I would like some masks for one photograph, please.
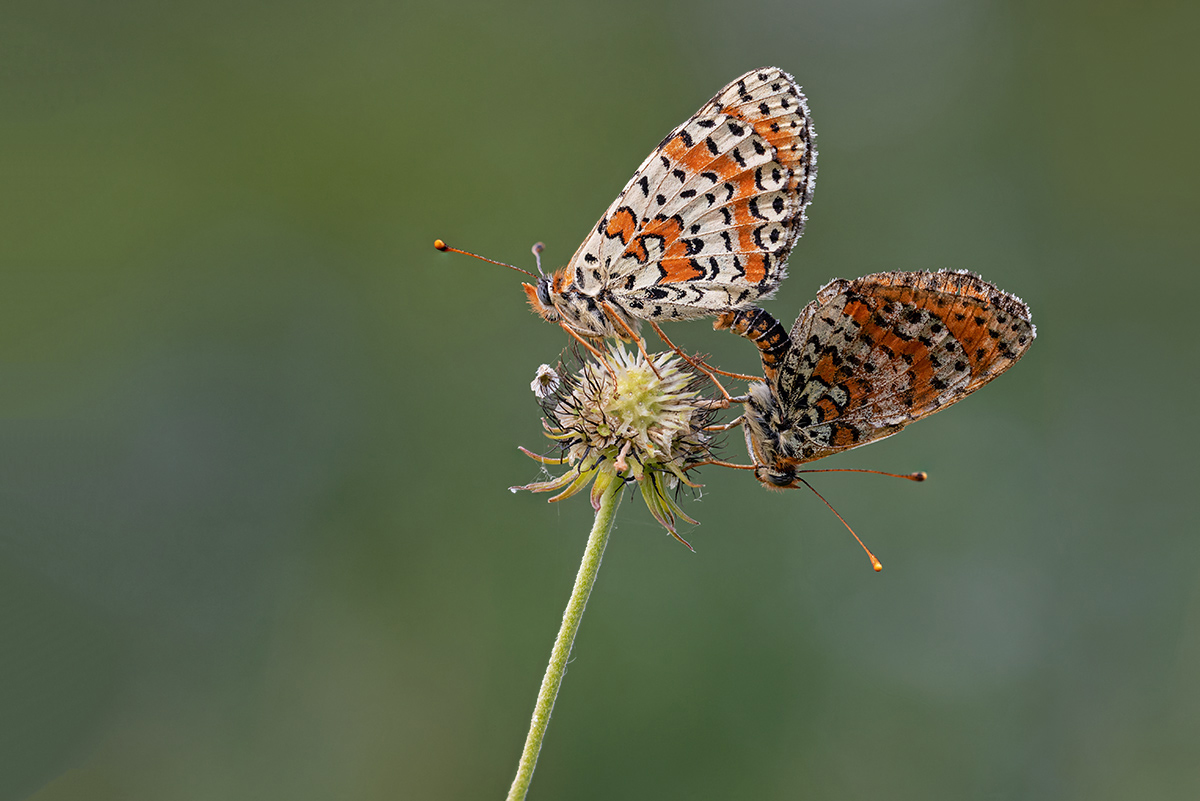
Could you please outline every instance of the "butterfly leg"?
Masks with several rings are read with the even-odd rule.
[[[605,355],[597,349],[565,323],[560,321],[559,324],[563,329],[567,333],[585,347],[605,368],[615,380],[617,378],[614,370],[609,364]]]
[[[702,365],[717,374],[731,378],[753,382],[759,382],[763,381],[763,377],[735,373],[726,371],[713,367],[705,362],[701,362]],[[698,368],[703,369],[700,365],[697,365]]]
[[[697,467],[710,465],[728,467],[728,468],[748,470],[756,470],[760,466],[754,465],[743,465],[727,462],[720,460],[713,459],[696,463],[691,467]]]
[[[701,359],[697,360],[690,357],[670,340],[654,320],[650,320],[649,323],[654,329],[662,341],[672,350],[685,360],[688,364],[704,373],[713,381],[726,400],[733,402],[737,400],[728,393],[714,374],[718,374],[737,379],[760,382],[761,378],[726,372],[713,367]]]
[[[644,340],[635,332],[630,327],[620,315],[606,302],[602,301],[599,305],[609,318],[622,328],[636,344],[642,356],[650,366],[655,375],[661,380],[662,376],[661,374],[645,349]]]
[[[708,426],[703,429],[705,431],[726,431],[741,425],[745,419],[744,413],[728,423],[716,425]]]

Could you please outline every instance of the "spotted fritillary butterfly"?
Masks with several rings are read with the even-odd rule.
[[[798,465],[891,436],[909,424],[957,402],[1010,368],[1031,346],[1036,334],[1026,303],[966,271],[880,273],[853,280],[837,279],[824,286],[802,311],[789,333],[763,309],[748,309],[726,313],[713,324],[754,340],[761,352],[765,381],[750,384],[745,410],[744,432],[758,479],[770,487],[796,487]]]
[[[524,289],[534,310],[549,322],[561,323],[580,336],[629,338],[641,321],[689,320],[736,310],[770,297],[786,275],[786,259],[802,231],[816,176],[815,134],[805,98],[791,76],[776,68],[762,68],[737,78],[675,130],[648,156],[565,266]]]

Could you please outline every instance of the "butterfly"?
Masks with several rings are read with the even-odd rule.
[[[727,328],[755,342],[760,350],[765,380],[749,384],[742,426],[757,478],[770,488],[797,487],[799,465],[894,435],[910,423],[958,402],[1011,367],[1027,351],[1037,334],[1027,304],[967,271],[934,272],[884,272],[853,280],[837,279],[825,285],[799,315],[790,333],[766,311],[756,308],[733,311],[719,317],[713,327]]]
[[[689,320],[740,309],[772,296],[785,277],[787,256],[802,232],[816,177],[815,134],[805,98],[792,77],[776,67],[748,72],[725,87],[689,119],[669,133],[635,173],[564,267],[523,286],[534,312],[580,337],[634,339],[641,321]]]

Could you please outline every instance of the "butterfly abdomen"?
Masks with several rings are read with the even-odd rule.
[[[755,307],[742,310],[727,312],[719,317],[714,323],[714,329],[728,329],[739,335],[751,340],[760,350],[765,377],[773,384],[777,377],[780,363],[792,346],[787,330],[765,310]]]

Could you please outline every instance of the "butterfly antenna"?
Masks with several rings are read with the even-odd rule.
[[[832,506],[822,495],[805,480],[801,478],[796,478],[807,487],[835,514],[864,550],[868,556],[875,571],[878,572],[882,570],[882,564],[867,547],[839,513]]]
[[[537,242],[532,246],[531,250],[535,258],[537,268],[539,275],[544,277],[544,273],[541,266],[540,255],[546,246],[541,242]]]
[[[864,469],[831,468],[833,469],[812,469],[796,471],[796,473],[806,473],[849,472],[873,474],[910,480],[916,482],[923,482],[928,478],[928,474],[923,471],[919,471],[908,474],[895,474],[881,471]]]
[[[534,278],[538,277],[527,271],[509,264],[490,259],[467,251],[451,247],[440,239],[436,239],[434,243],[435,249],[444,252],[453,252],[469,256],[483,261],[510,268]]]

